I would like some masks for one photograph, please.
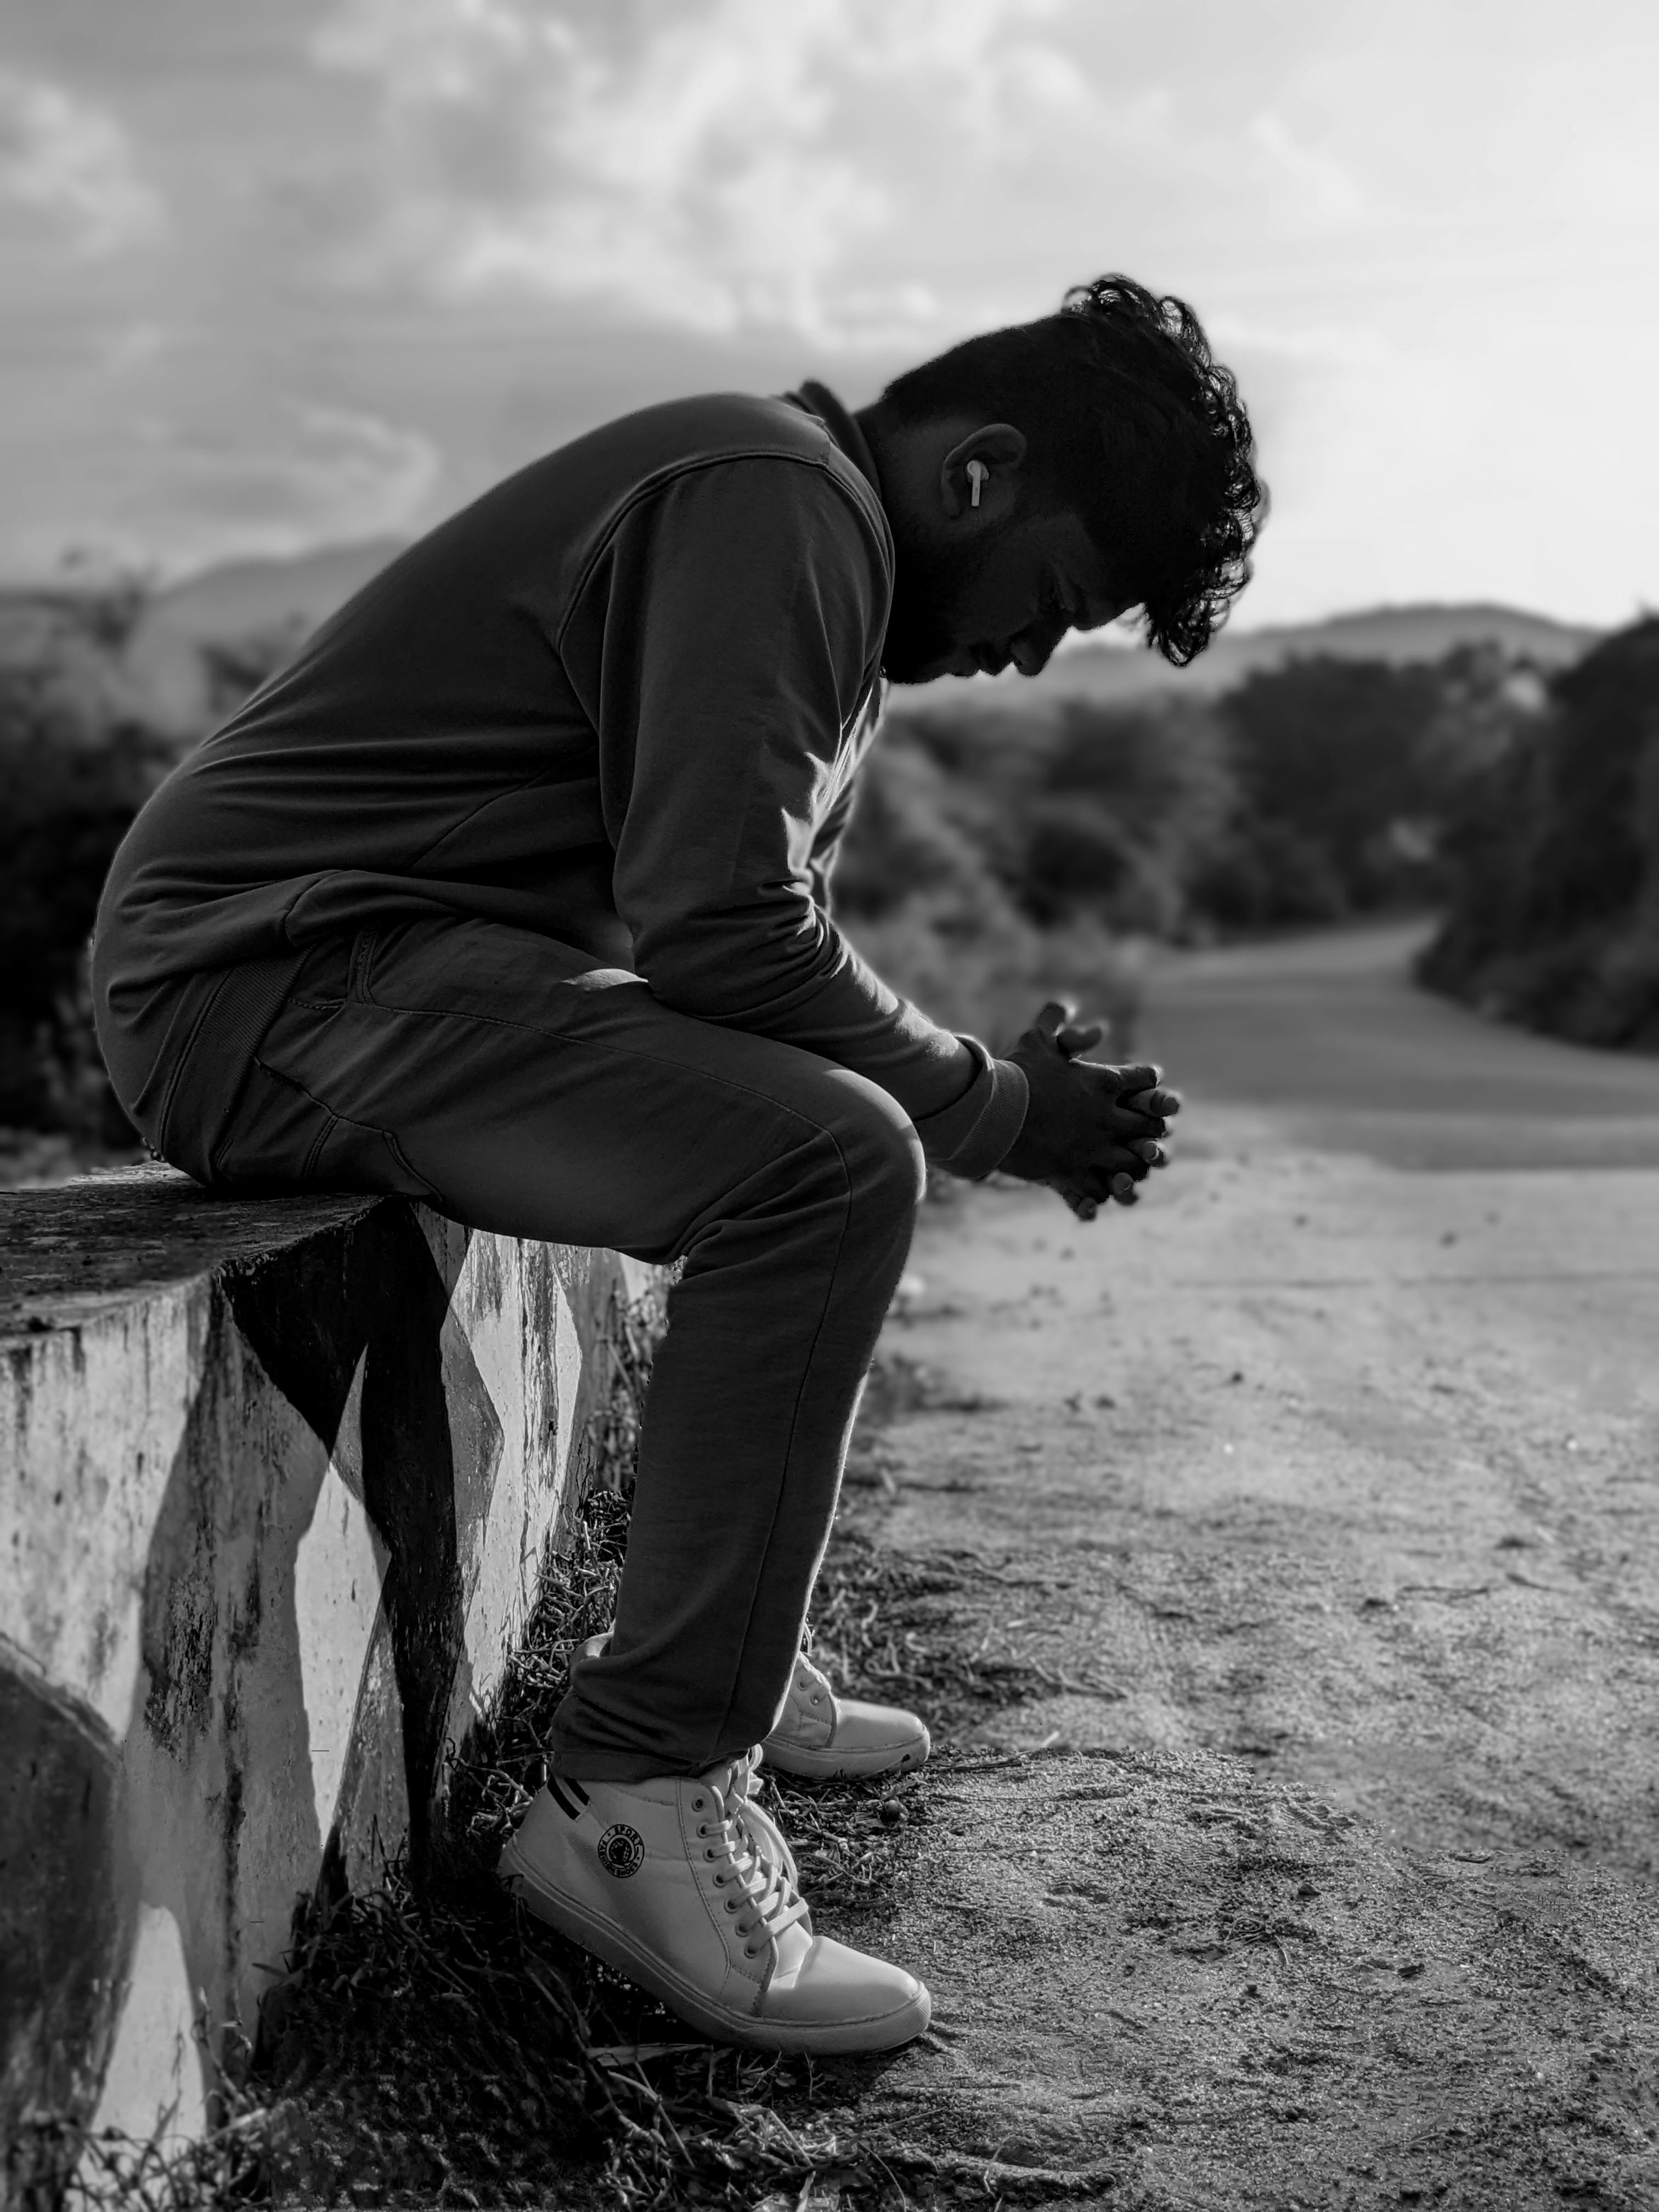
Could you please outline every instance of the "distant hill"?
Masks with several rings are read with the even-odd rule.
[[[1233,687],[1254,672],[1313,656],[1384,661],[1397,665],[1437,661],[1460,646],[1490,644],[1547,672],[1574,661],[1600,639],[1601,632],[1501,605],[1475,605],[1388,606],[1333,617],[1316,623],[1255,629],[1227,628],[1191,667],[1179,671],[1133,642],[1080,643],[1058,654],[1041,677],[1028,681],[1010,671],[999,678],[953,682],[894,696],[897,711],[928,709],[948,697],[951,705],[1001,708],[1076,698],[1115,702],[1186,691],[1189,696],[1213,696]]]
[[[1181,672],[1129,641],[1079,643],[1059,654],[1042,676],[1030,684],[1017,676],[951,681],[893,696],[896,712],[1018,705],[1024,709],[1073,697],[1117,702],[1182,692],[1204,697],[1230,689],[1251,673],[1297,658],[1324,655],[1403,664],[1437,660],[1458,646],[1490,643],[1547,672],[1579,659],[1601,633],[1516,609],[1480,604],[1386,606],[1298,625],[1224,630],[1192,667]],[[196,735],[217,720],[231,703],[214,683],[203,649],[272,648],[285,659],[318,625],[404,549],[398,540],[380,539],[322,548],[298,557],[242,560],[217,565],[161,591],[143,608],[111,678],[137,709],[163,729]],[[62,611],[73,594],[21,590],[0,591],[0,662],[64,629]]]
[[[228,647],[252,642],[280,642],[285,659],[325,619],[404,549],[400,541],[386,539],[325,547],[296,558],[251,559],[216,565],[159,592],[145,609],[128,642],[125,657],[135,691],[145,701],[154,719],[169,729],[198,731],[216,719],[222,702],[215,698],[203,657],[204,647]]]
[[[384,538],[326,546],[298,556],[253,558],[221,563],[187,577],[161,592],[151,604],[150,619],[196,635],[222,639],[298,620],[312,629],[404,549],[404,540]]]
[[[330,546],[293,558],[253,558],[219,564],[146,596],[70,583],[0,586],[0,669],[47,669],[87,702],[100,701],[109,714],[136,717],[179,738],[196,738],[221,720],[240,697],[234,667],[215,672],[209,657],[215,652],[266,666],[286,660],[316,628],[403,550],[400,541],[386,539]],[[111,615],[137,606],[130,628]]]

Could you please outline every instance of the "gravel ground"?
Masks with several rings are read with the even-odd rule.
[[[889,1913],[858,1929],[928,1975],[939,2001],[938,2035],[872,2075],[855,2101],[858,2124],[988,2161],[993,2195],[1163,2207],[1659,2205],[1659,1070],[1502,1032],[1407,989],[1400,932],[1174,963],[1158,980],[1146,1042],[1190,1095],[1178,1160],[1139,1208],[1081,1229],[1045,1194],[993,1187],[928,1212],[915,1261],[923,1283],[888,1329],[884,1426],[855,1465],[857,1525],[902,1553],[966,1553],[980,1570],[935,1603],[963,1650],[1036,1668],[1045,1692],[972,1728],[933,1774]]]

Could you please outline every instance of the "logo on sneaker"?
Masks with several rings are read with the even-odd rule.
[[[599,1862],[607,1872],[617,1879],[626,1879],[634,1875],[643,1863],[645,1853],[642,1839],[637,1832],[626,1824],[617,1823],[608,1828],[601,1837],[597,1846]]]

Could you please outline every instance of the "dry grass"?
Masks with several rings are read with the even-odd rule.
[[[298,1916],[283,1978],[266,1997],[255,2045],[231,2035],[219,2082],[216,2130],[181,2150],[42,2123],[14,2166],[15,2200],[27,2212],[70,2204],[176,2212],[234,2204],[650,2206],[805,2202],[810,2186],[851,2208],[933,2195],[930,2160],[857,2139],[850,2110],[870,2062],[779,2059],[709,2045],[632,1986],[510,1903],[492,1874],[500,1846],[545,1775],[543,1744],[578,1644],[611,1621],[626,1535],[629,1484],[656,1318],[640,1310],[617,1316],[615,1389],[591,1429],[592,1475],[579,1511],[544,1565],[540,1598],[494,1703],[449,1770],[447,1838],[422,1894],[398,1854],[365,1893],[319,1893]],[[974,1569],[962,1559],[905,1560],[852,1530],[833,1543],[815,1604],[816,1650],[842,1686],[916,1706],[939,1728],[1043,1686],[1030,1669],[963,1656],[941,1625],[937,1601],[961,1589]],[[862,1785],[811,1785],[767,1777],[771,1808],[795,1843],[805,1888],[821,1918],[845,1933],[886,1904],[927,1820],[927,1776]]]

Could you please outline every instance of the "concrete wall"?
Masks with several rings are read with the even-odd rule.
[[[599,1341],[614,1299],[645,1290],[649,1274],[611,1255],[473,1234],[398,1200],[222,1200],[157,1168],[0,1199],[0,2142],[31,2112],[64,2111],[147,2135],[167,2104],[183,2133],[204,2120],[204,2066],[191,2031],[198,2009],[253,2024],[258,1995],[286,1945],[295,1896],[314,1886],[326,1850],[361,1878],[374,1837],[425,1850],[442,1780],[442,1753],[491,1688],[529,1602],[545,1538],[573,1499],[586,1419],[605,1385]]]

